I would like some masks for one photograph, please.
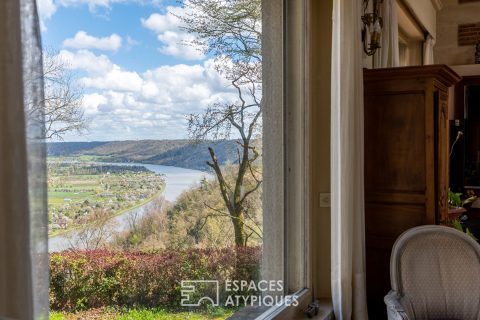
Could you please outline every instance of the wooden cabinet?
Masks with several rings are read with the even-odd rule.
[[[383,299],[390,289],[389,266],[391,249],[396,238],[405,230],[422,224],[438,224],[445,220],[447,212],[449,138],[448,113],[448,88],[460,80],[459,76],[446,65],[364,70],[365,110],[365,203],[367,280],[367,298],[370,319],[387,319]]]

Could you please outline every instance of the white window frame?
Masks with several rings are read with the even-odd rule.
[[[308,69],[306,64],[308,49],[307,33],[308,17],[308,0],[262,0],[263,25],[262,29],[263,87],[263,137],[264,141],[263,158],[264,163],[263,194],[264,230],[262,264],[262,279],[283,281],[285,285],[285,294],[295,294],[300,303],[297,307],[281,305],[271,308],[256,319],[288,319],[305,316],[304,311],[313,298],[311,270],[312,262],[311,256],[309,200],[309,136]]]

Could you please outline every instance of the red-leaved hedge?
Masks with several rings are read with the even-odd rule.
[[[176,308],[180,306],[181,296],[180,292],[182,280],[244,280],[248,281],[257,279],[260,262],[260,247],[250,248],[201,249],[192,249],[181,251],[166,250],[158,253],[92,251],[68,251],[50,254],[50,303],[52,309],[68,311],[109,306],[130,307],[157,307]]]

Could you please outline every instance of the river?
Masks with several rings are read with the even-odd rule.
[[[165,176],[166,187],[162,195],[167,201],[174,202],[180,194],[205,177],[207,178],[211,178],[211,174],[197,170],[186,169],[177,167],[148,164],[134,163],[104,163],[102,164],[115,165],[143,166],[154,172],[162,174]],[[74,230],[68,233],[57,236],[51,237],[48,242],[49,248],[49,252],[55,252],[69,249],[76,240],[78,232]],[[144,214],[148,203],[140,207],[128,211],[111,219],[113,225],[116,231],[120,231],[125,230],[128,226],[128,215],[134,212],[140,216]]]

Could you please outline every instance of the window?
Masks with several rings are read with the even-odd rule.
[[[399,27],[399,58],[400,66],[408,66],[423,65],[423,51],[424,32],[406,5],[397,0],[398,29]]]
[[[259,279],[262,237],[262,107],[261,2],[253,0],[225,1],[210,0],[163,3],[138,2],[112,3],[106,13],[110,22],[102,24],[95,12],[83,5],[61,4],[63,10],[45,21],[44,43],[52,42],[63,48],[58,52],[45,54],[46,136],[53,139],[48,143],[50,263],[51,273],[51,308],[57,312],[72,312],[78,309],[86,315],[98,306],[103,314],[109,307],[138,308],[159,308],[168,314],[180,316],[218,314],[226,318],[242,307],[250,305],[265,307],[273,302],[262,299]],[[74,25],[63,22],[81,12],[82,6],[86,16]],[[61,27],[71,29],[70,33],[60,38],[48,29]],[[264,279],[283,295],[283,283],[275,284],[284,279]],[[138,28],[127,32],[118,25],[125,20]],[[101,279],[100,283],[89,285],[91,279]],[[87,32],[88,23],[97,27]],[[108,31],[110,35],[101,37],[99,33]],[[69,108],[63,109],[62,102],[68,102]],[[104,295],[98,296],[99,285]],[[140,62],[135,56],[145,56]]]
[[[44,70],[37,69],[41,55],[35,43],[38,32],[33,2],[23,7],[25,55],[24,64],[27,128],[36,135],[22,156],[38,160],[30,168],[28,182],[26,166],[15,165],[16,174],[23,172],[23,185],[31,186],[30,197],[38,191],[38,198],[30,198],[30,208],[23,208],[25,212],[38,213],[38,217],[17,216],[18,221],[31,223],[32,236],[21,232],[15,234],[25,236],[21,248],[36,248],[32,255],[44,258],[46,227],[39,227],[45,218],[43,206],[47,197],[42,175],[48,168],[48,227],[50,250],[50,309],[58,313],[73,311],[89,316],[110,311],[107,306],[124,307],[127,313],[136,306],[161,308],[163,312],[221,312],[227,317],[239,308],[202,308],[218,299],[229,299],[227,287],[253,301],[256,292],[263,303],[260,318],[269,318],[291,312],[301,312],[311,299],[309,231],[308,127],[306,55],[307,3],[303,2],[268,1],[263,3],[265,42],[263,51],[273,67],[264,68],[263,88],[258,81],[263,58],[242,60],[237,51],[228,56],[227,40],[213,43],[197,38],[189,44],[207,46],[200,64],[175,62],[148,69],[148,59],[131,59],[147,53],[134,49],[142,44],[119,27],[118,32],[95,33],[103,27],[116,25],[113,7],[78,6],[62,3],[52,10],[39,2],[43,42],[58,47],[52,52],[44,52]],[[199,53],[187,47],[180,51],[160,22],[171,20],[173,25],[187,23],[177,33],[192,41],[189,26],[208,2],[190,1],[200,12],[173,5],[158,13],[139,10],[136,23],[162,44],[159,53],[195,58]],[[243,132],[228,132],[233,127],[250,128],[254,121],[263,122],[263,169],[259,161],[262,138],[253,126],[246,141]],[[21,312],[45,311],[46,295],[39,295],[31,310],[15,310],[8,317],[31,318]],[[181,133],[174,123],[182,124],[194,138],[205,138],[198,146],[179,140]],[[112,21],[85,32],[86,26],[73,24],[103,19],[110,14]],[[47,169],[42,159],[42,134],[49,138]],[[237,8],[253,14],[259,1],[245,1]],[[33,296],[31,283],[15,282],[12,286],[24,289],[23,295]],[[135,3],[121,3],[119,12],[134,15]],[[175,94],[186,109],[169,113],[175,106],[169,94]],[[197,172],[188,166],[198,164],[205,157],[209,171]],[[243,211],[231,210],[237,200],[256,194],[256,198],[239,205]],[[35,100],[44,78],[45,100]],[[277,283],[266,291],[258,290],[262,281]],[[153,141],[157,132],[167,134],[168,142]],[[262,91],[266,93],[263,115],[258,113]],[[243,37],[260,41],[253,29]],[[242,288],[242,281],[253,282],[258,288]],[[273,307],[267,296],[284,299]],[[215,118],[225,124],[213,128],[210,119]],[[202,83],[202,75],[215,83],[210,87]],[[39,282],[47,280],[37,275],[26,281]],[[180,162],[188,168],[163,167]],[[185,298],[200,306],[181,305]],[[17,263],[30,261],[28,251]],[[6,9],[20,10],[9,0]],[[27,118],[33,114],[45,116],[45,125],[38,117]],[[240,170],[245,174],[241,183],[236,184]],[[248,161],[242,171],[242,156],[242,151]],[[218,63],[223,59],[225,69],[219,72]],[[166,130],[154,131],[158,124],[163,124]],[[208,97],[197,96],[206,87]],[[46,267],[46,260],[33,260],[38,264]],[[13,226],[15,221],[5,220],[5,225]],[[189,114],[187,123],[178,119]],[[231,49],[243,41],[234,40]],[[260,199],[263,187],[263,215]],[[261,266],[260,278],[254,273]],[[31,158],[35,150],[41,157]]]

